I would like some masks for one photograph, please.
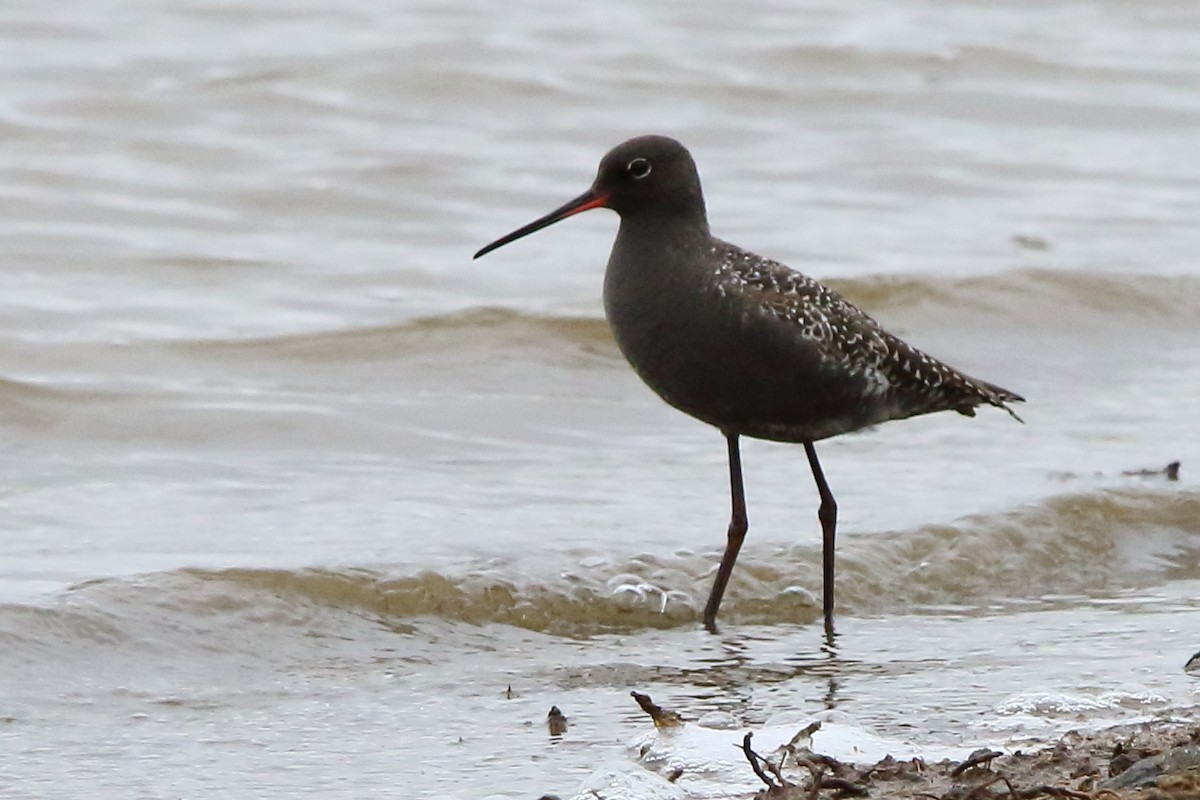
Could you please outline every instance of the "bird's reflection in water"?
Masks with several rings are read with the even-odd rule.
[[[860,670],[863,665],[838,654],[837,634],[820,633],[823,641],[819,647],[799,644],[797,638],[808,639],[807,631],[803,637],[788,635],[777,626],[762,631],[730,630],[710,637],[705,653],[696,654],[695,666],[680,671],[677,676],[689,690],[685,693],[707,711],[724,711],[745,722],[760,722],[780,709],[771,705],[770,699],[784,689],[790,694],[797,692],[796,684],[811,685],[812,689],[801,692],[814,703],[803,708],[788,709],[806,713],[835,708],[847,699],[842,696],[845,675]],[[786,655],[778,659],[772,658],[772,652],[785,642],[803,655]]]

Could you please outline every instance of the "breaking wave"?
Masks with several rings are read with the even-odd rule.
[[[41,647],[76,636],[109,641],[119,638],[123,620],[222,616],[222,630],[236,639],[247,625],[311,626],[315,615],[349,613],[401,631],[422,618],[473,624],[502,624],[559,635],[575,636],[697,624],[717,553],[641,556],[621,562],[591,557],[561,570],[531,570],[518,563],[468,567],[454,574],[428,571],[407,574],[387,565],[358,568],[179,570],[127,578],[97,580],[78,585],[47,607],[0,606],[0,639],[11,648]],[[838,602],[841,615],[1000,612],[1071,600],[1104,599],[1170,580],[1200,579],[1200,492],[1173,487],[1166,489],[1118,489],[1067,495],[998,515],[969,518],[957,524],[866,536],[844,536],[839,550]],[[725,623],[811,623],[820,617],[820,548],[796,546],[770,552],[750,547],[741,556],[721,612]]]

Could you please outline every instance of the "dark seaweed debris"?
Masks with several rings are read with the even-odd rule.
[[[1053,745],[1028,753],[1018,751],[1008,755],[983,748],[959,764],[947,760],[929,765],[921,759],[901,761],[888,757],[869,767],[858,767],[811,754],[794,756],[796,764],[809,772],[795,783],[784,777],[782,760],[777,764],[751,751],[749,733],[743,743],[743,750],[754,771],[767,787],[755,794],[755,800],[816,800],[862,796],[930,800],[1032,800],[1043,797],[1076,800],[1200,800],[1200,726],[1163,722],[1116,728],[1093,734],[1069,733]]]
[[[931,764],[919,758],[901,761],[889,756],[867,767],[844,763],[804,747],[819,722],[801,731],[771,758],[760,755],[752,749],[753,733],[746,734],[740,747],[750,767],[765,787],[754,795],[754,800],[839,800],[852,797],[872,797],[890,800],[1034,800],[1038,798],[1062,798],[1066,800],[1200,800],[1200,724],[1163,719],[1091,733],[1069,732],[1056,742],[1025,752],[1019,750],[1009,754],[986,748],[977,749],[961,762],[946,760]],[[633,692],[634,698],[659,727],[680,724],[678,715],[653,703],[650,697]]]

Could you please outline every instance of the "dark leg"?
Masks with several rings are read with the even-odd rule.
[[[726,433],[731,486],[732,512],[727,535],[727,546],[717,573],[704,613],[704,624],[707,630],[713,633],[717,632],[715,620],[725,589],[748,528],[738,439],[738,435]]]
[[[805,442],[804,445],[817,486],[821,500],[818,517],[822,525],[823,535],[823,595],[824,619],[826,635],[831,638],[833,634],[834,594],[835,566],[834,562],[837,509],[837,504],[828,486],[814,448],[812,442]]]

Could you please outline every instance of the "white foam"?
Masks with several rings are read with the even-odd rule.
[[[722,716],[722,727],[689,723],[678,727],[652,730],[634,739],[630,746],[637,762],[623,767],[607,765],[588,778],[577,797],[594,798],[593,789],[606,798],[637,797],[715,797],[754,792],[762,787],[741,750],[747,727],[726,727],[729,721]],[[865,729],[841,712],[827,711],[770,724],[753,731],[752,747],[758,754],[778,759],[778,750],[812,722],[821,721],[821,728],[811,735],[811,751],[848,763],[872,764],[890,755],[902,761],[916,757],[936,761],[946,758],[961,760],[969,755],[970,747],[925,746],[879,736]],[[784,775],[799,782],[804,776],[788,768]],[[679,776],[673,784],[662,777],[679,771]]]

